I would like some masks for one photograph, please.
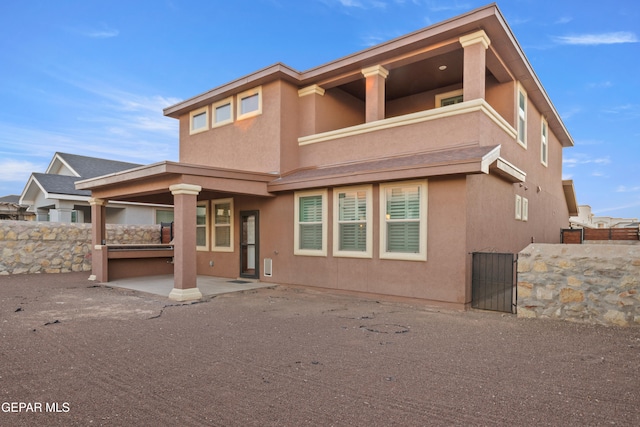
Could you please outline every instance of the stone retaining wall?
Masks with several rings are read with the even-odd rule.
[[[91,224],[72,224],[45,222],[0,221],[0,275],[31,273],[58,273],[84,271],[91,271]],[[160,243],[160,225],[123,225],[107,224],[107,243],[118,244],[135,244]]]
[[[640,326],[640,245],[604,244],[590,245],[532,244],[519,253],[518,266],[517,309],[519,317],[555,318],[578,322],[609,325],[628,326]]]

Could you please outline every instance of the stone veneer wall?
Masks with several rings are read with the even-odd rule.
[[[57,273],[87,271],[91,271],[91,224],[75,224],[43,222],[9,221],[0,221],[0,275],[31,273]],[[160,225],[125,225],[107,224],[107,244],[135,244],[160,243]]]
[[[586,323],[625,326],[640,326],[640,244],[591,244],[573,245],[551,244],[532,244],[519,253],[518,266],[517,306],[518,317],[554,318]]]

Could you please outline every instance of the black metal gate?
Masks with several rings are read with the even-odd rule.
[[[472,255],[473,259],[472,274],[472,307],[477,309],[490,310],[512,313],[516,312],[517,255],[510,253],[492,253],[474,252]]]

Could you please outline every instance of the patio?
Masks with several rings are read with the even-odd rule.
[[[197,286],[204,298],[229,293],[276,286],[272,283],[263,283],[258,281],[247,279],[236,279],[208,276],[197,276]],[[150,276],[121,279],[104,283],[105,286],[121,288],[143,292],[161,296],[168,297],[174,286],[174,279],[173,275],[160,275],[156,276]]]

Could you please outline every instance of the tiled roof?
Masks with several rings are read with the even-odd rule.
[[[76,190],[75,186],[75,182],[79,180],[80,178],[72,176],[38,173],[32,173],[33,177],[48,194],[61,194],[83,196],[90,197],[91,192],[86,190]]]
[[[135,168],[143,165],[139,164],[110,160],[65,153],[57,153],[69,166],[79,174],[82,179],[91,178]]]

